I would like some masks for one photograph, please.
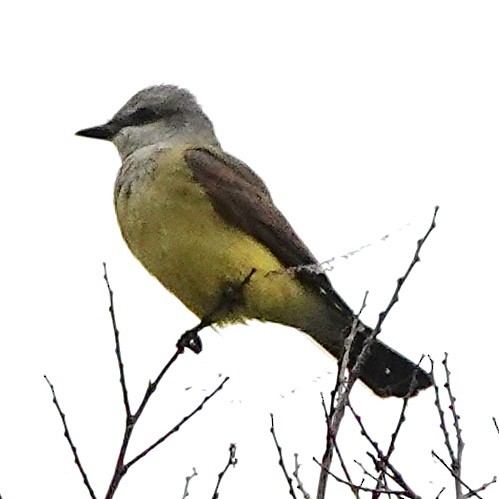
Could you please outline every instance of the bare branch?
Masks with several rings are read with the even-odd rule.
[[[376,482],[379,479],[368,471],[360,461],[354,460],[354,461],[362,470],[365,475],[372,479]]]
[[[299,476],[299,469],[301,466],[298,462],[298,455],[296,452],[294,455],[295,465],[295,467],[293,472],[293,476],[295,477],[297,484],[297,489],[301,491],[304,498],[305,499],[311,499],[311,495],[307,493],[301,480]]]
[[[122,359],[119,337],[120,333],[117,324],[114,307],[114,294],[110,285],[107,272],[107,267],[105,262],[103,262],[104,278],[107,287],[109,298],[109,311],[111,318],[115,341],[115,351],[119,368],[120,382],[127,420],[131,415],[131,411],[125,377],[124,366]]]
[[[125,473],[130,467],[141,459],[145,456],[169,437],[176,432],[189,420],[197,413],[203,409],[204,405],[220,391],[221,391],[226,382],[230,379],[227,377],[208,395],[207,395],[199,405],[187,415],[169,431],[140,453],[123,466],[123,473]]]
[[[352,386],[359,374],[362,365],[370,352],[370,348],[381,331],[382,326],[386,318],[395,304],[399,301],[399,293],[416,264],[420,261],[420,253],[422,248],[429,236],[436,226],[436,217],[439,209],[436,205],[430,226],[425,234],[421,239],[417,241],[416,250],[412,260],[403,276],[398,279],[394,292],[385,310],[380,313],[378,319],[376,326],[367,337],[360,353],[353,368],[351,369],[349,378],[347,388]]]
[[[337,455],[340,462],[340,465],[345,475],[346,479],[350,482],[352,482],[352,480],[341,453],[335,438],[332,442],[333,448]],[[326,422],[328,426],[328,433],[329,431],[330,423],[330,419],[329,415],[328,410],[326,406],[323,394],[321,392],[321,402],[325,417]],[[339,384],[339,376],[337,376],[337,382],[334,391],[336,391]],[[352,488],[352,491],[357,498],[358,496],[358,491]],[[313,458],[315,461],[322,466],[323,465]],[[317,492],[322,494],[322,489]],[[332,459],[332,453],[331,456]]]
[[[192,475],[186,476],[185,479],[185,483],[184,492],[182,498],[182,499],[186,499],[189,495],[189,493],[188,489],[190,481],[196,476],[198,475],[196,468],[193,467],[193,471]]]
[[[437,495],[435,499],[439,499],[441,495],[446,489],[445,487],[442,487],[438,494]]]
[[[497,478],[495,475],[490,481],[485,483],[481,486],[476,489],[473,490],[464,495],[464,499],[467,499],[471,497],[476,496],[477,493],[483,491],[489,487],[491,485],[496,483],[497,482]]]
[[[294,491],[293,486],[292,480],[287,470],[283,459],[282,450],[278,442],[275,431],[273,414],[270,414],[271,420],[271,426],[270,431],[273,437],[274,442],[279,456],[279,460],[278,463],[282,470],[289,487],[289,492],[293,499],[297,499]]]
[[[493,422],[497,432],[499,435],[499,426],[496,418],[494,417],[492,417]]]
[[[409,401],[409,397],[404,397],[398,421],[395,430],[392,435],[388,450],[386,456],[387,460],[389,460],[395,449],[395,443],[398,436],[403,423],[405,422],[405,415]],[[409,393],[412,393],[415,387],[416,383],[416,371],[414,371],[410,386]],[[417,365],[419,367],[424,357],[423,355],[419,361]]]
[[[458,499],[463,499],[471,497],[476,497],[480,499],[484,499],[477,493],[485,490],[489,486],[497,482],[497,478],[495,475],[492,479],[476,489],[473,489],[458,476],[451,467],[447,465],[443,459],[433,450],[431,452],[432,456],[436,458],[449,472],[454,478],[460,482],[460,485],[464,486],[469,491],[465,494],[457,495]]]
[[[386,488],[372,488],[366,487],[362,485],[356,485],[335,475],[332,472],[328,471],[329,475],[333,477],[337,482],[350,486],[351,490],[352,488],[357,490],[357,496],[359,491],[363,491],[372,493],[376,497],[382,494],[393,495],[397,497],[412,497],[404,490],[393,490]]]
[[[127,415],[125,428],[120,449],[114,471],[105,499],[111,499],[113,496],[121,480],[127,471],[131,464],[129,463],[125,466],[124,461],[132,433],[147,403],[152,395],[155,391],[159,383],[166,372],[177,359],[181,353],[179,348],[159,373],[154,382],[150,382],[146,390],[143,398],[135,414],[131,414]]]
[[[344,374],[348,361],[351,344],[357,331],[358,323],[358,315],[354,317],[351,330],[345,343],[344,354],[340,364],[336,386],[332,393],[331,400],[331,408],[328,415],[328,430],[326,448],[322,459],[321,472],[318,485],[317,499],[324,499],[327,484],[328,474],[332,461],[333,449],[332,440],[336,439],[352,387],[359,375],[361,367],[369,354],[372,345],[381,331],[382,326],[386,318],[393,307],[399,300],[399,293],[416,264],[420,261],[420,252],[427,239],[436,226],[436,217],[439,209],[436,205],[430,225],[425,234],[417,243],[414,255],[405,273],[398,280],[392,296],[385,310],[380,313],[375,327],[366,338],[353,367],[346,379]],[[366,294],[361,310],[365,306]]]
[[[444,442],[449,454],[452,463],[456,462],[456,457],[452,446],[450,440],[450,436],[447,427],[445,419],[445,415],[442,406],[440,398],[440,390],[438,384],[434,383],[435,400],[435,404],[439,415],[440,423],[440,429],[442,430],[444,437]],[[432,358],[430,356],[431,369],[430,373],[433,378],[434,376],[434,363]]]
[[[455,431],[457,446],[457,454],[451,466],[454,471],[456,480],[456,492],[460,498],[462,495],[461,485],[462,459],[464,447],[464,442],[462,438],[462,433],[459,422],[459,417],[456,408],[456,400],[452,392],[450,380],[450,371],[448,365],[448,355],[446,351],[442,364],[443,364],[446,377],[446,382],[444,386],[447,392],[449,400],[449,408],[453,418],[453,424]]]
[[[444,385],[449,399],[449,404],[448,408],[452,417],[452,423],[454,427],[457,449],[456,451],[452,445],[439,392],[439,386],[434,382],[435,398],[435,403],[439,415],[440,423],[440,427],[444,436],[444,442],[451,461],[450,466],[432,449],[432,456],[436,458],[449,472],[454,479],[456,495],[457,499],[467,499],[473,497],[482,498],[478,493],[484,490],[497,481],[495,475],[490,481],[485,483],[479,487],[474,489],[462,480],[462,462],[464,446],[460,424],[460,417],[457,412],[456,403],[456,399],[451,388],[450,371],[448,364],[448,355],[446,352],[442,364],[444,368],[446,381]],[[434,376],[434,363],[430,357],[431,367],[431,375]],[[463,493],[463,486],[469,492]]]
[[[126,464],[125,457],[133,431],[148,402],[166,373],[184,351],[183,339],[187,346],[194,350],[202,346],[197,334],[200,330],[210,324],[203,320],[196,328],[183,334],[177,345],[177,350],[161,370],[154,380],[148,384],[143,397],[135,413],[131,410],[126,382],[124,366],[121,352],[119,332],[115,313],[113,292],[108,277],[106,265],[104,263],[104,277],[108,291],[110,303],[109,309],[111,317],[115,340],[115,349],[120,375],[120,382],[126,414],[125,428],[115,468],[105,498],[110,499],[112,498],[121,480],[129,468],[174,433],[179,430],[182,425],[203,408],[204,404],[223,388],[227,378],[188,415],[183,418],[176,426]]]
[[[52,393],[53,398],[53,402],[58,412],[64,428],[64,436],[69,444],[74,457],[74,461],[77,466],[84,483],[88,491],[91,498],[96,499],[96,497],[82,464],[78,455],[77,449],[72,440],[66,421],[66,417],[61,408],[55,393],[54,387],[51,383],[45,374],[44,377],[49,386]]]
[[[345,475],[347,481],[351,483],[353,483],[352,479],[347,468],[339,448],[335,439],[333,443],[334,449],[336,453],[340,462],[340,465]],[[355,497],[359,499],[358,489],[352,486],[351,490]]]
[[[372,439],[365,427],[360,416],[355,411],[349,402],[348,406],[361,429],[361,433],[376,451],[377,457],[372,456],[375,463],[378,468],[388,474],[405,492],[406,496],[412,499],[421,499],[421,497],[414,492],[404,479],[401,474],[386,457],[380,448],[377,442]]]
[[[359,316],[365,308],[368,292],[366,292],[359,312],[354,318],[350,331],[345,341],[344,351],[338,367],[337,378],[335,386],[331,394],[331,401],[329,413],[323,404],[326,415],[327,432],[326,447],[322,460],[317,492],[317,499],[324,499],[326,490],[329,473],[333,457],[333,450],[336,446],[336,439],[348,399],[353,383],[349,387],[348,383],[351,378],[346,375],[349,362],[350,352],[352,345],[358,330],[359,322]]]
[[[219,473],[216,486],[213,494],[212,499],[218,499],[219,495],[218,491],[222,480],[230,466],[235,467],[237,463],[236,452],[236,444],[231,443],[229,449],[229,458],[227,463],[223,470]]]

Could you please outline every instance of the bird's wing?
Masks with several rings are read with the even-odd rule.
[[[230,224],[244,231],[270,250],[285,268],[317,264],[315,257],[295,232],[287,220],[274,204],[267,188],[259,176],[244,163],[232,156],[214,147],[189,148],[185,153],[185,159],[192,172],[194,180],[203,186],[218,214]],[[296,275],[303,284],[312,289],[348,317],[352,317],[352,311],[334,289],[326,275],[316,269],[312,270],[305,268],[296,271]]]

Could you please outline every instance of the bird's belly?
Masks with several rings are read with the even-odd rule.
[[[234,322],[252,318],[281,322],[280,317],[289,315],[290,301],[304,290],[291,274],[284,272],[281,264],[268,249],[241,230],[231,226],[217,214],[203,190],[190,182],[175,182],[176,188],[158,195],[154,190],[144,188],[120,197],[116,200],[116,211],[122,233],[131,251],[148,270],[153,275],[194,313],[199,317],[204,317],[212,313],[218,307],[227,288],[239,284],[255,269],[249,283],[244,286],[242,304],[230,313],[218,318],[219,322]]]

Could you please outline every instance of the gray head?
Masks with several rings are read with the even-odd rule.
[[[170,146],[177,144],[206,145],[218,145],[211,121],[204,113],[193,95],[187,90],[171,85],[160,85],[147,88],[138,92],[114,115],[112,119],[103,125],[78,131],[76,135],[112,141],[118,149],[122,159],[139,148],[158,143],[165,143]]]

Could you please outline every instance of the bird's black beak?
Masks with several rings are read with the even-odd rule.
[[[77,131],[75,135],[84,137],[100,139],[105,140],[111,140],[117,132],[116,128],[110,123]]]

